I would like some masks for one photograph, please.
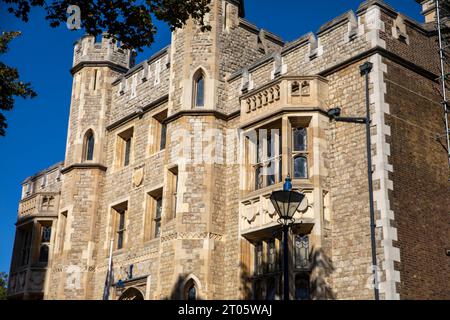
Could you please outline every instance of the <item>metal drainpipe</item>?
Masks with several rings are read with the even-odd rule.
[[[374,206],[373,187],[372,166],[371,143],[371,121],[370,106],[369,83],[369,75],[373,68],[373,63],[367,62],[360,66],[361,74],[365,76],[366,96],[366,137],[367,155],[368,181],[369,187],[370,209],[370,217],[371,239],[372,263],[372,270],[374,278],[374,296],[375,300],[379,300],[378,276],[377,267],[376,242],[376,234],[375,211]]]

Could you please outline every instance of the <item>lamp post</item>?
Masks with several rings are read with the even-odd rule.
[[[372,271],[374,276],[374,296],[375,300],[379,300],[378,280],[377,269],[376,243],[375,232],[375,215],[374,206],[373,187],[372,166],[371,143],[370,125],[371,125],[370,105],[369,94],[369,75],[373,67],[373,63],[367,62],[360,66],[361,75],[365,77],[366,105],[366,117],[341,117],[341,108],[334,108],[328,111],[328,115],[330,119],[341,122],[345,122],[361,124],[365,124],[366,130],[366,140],[367,162],[368,185],[369,191],[371,239],[372,267]]]
[[[270,199],[279,217],[278,221],[283,227],[283,251],[284,283],[284,300],[289,300],[289,256],[288,235],[290,226],[295,222],[294,216],[300,204],[304,198],[304,194],[292,190],[291,178],[288,176],[285,180],[283,191],[274,191],[271,195]]]

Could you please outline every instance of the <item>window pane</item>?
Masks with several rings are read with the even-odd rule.
[[[125,223],[125,216],[124,212],[119,212],[119,231],[124,229]]]
[[[204,105],[204,80],[203,76],[199,78],[196,83],[196,96],[195,105],[198,107],[203,107]]]
[[[156,206],[155,219],[157,219],[161,218],[162,208],[162,198],[159,198],[156,202]]]
[[[293,147],[294,151],[306,151],[307,149],[307,133],[306,129],[302,128],[296,128],[298,129],[294,129],[293,136]]]
[[[261,166],[259,165],[258,164],[255,168],[255,189],[258,190],[262,188],[263,188],[263,171]]]
[[[42,245],[40,249],[39,260],[40,263],[47,263],[48,261],[49,253],[49,249],[48,245]]]
[[[260,137],[258,137],[257,146],[257,152],[256,159],[256,163],[258,163],[262,162],[263,158],[263,142]]]
[[[118,232],[118,234],[117,249],[119,250],[123,248],[123,232]]]
[[[128,166],[130,161],[131,143],[131,138],[128,138],[125,142],[125,151],[124,166]]]
[[[94,148],[94,137],[92,133],[91,133],[88,138],[86,142],[86,160],[90,161],[93,160]]]
[[[295,238],[295,265],[297,269],[305,269],[309,267],[309,240],[308,236],[303,236],[297,235]]]
[[[254,296],[256,300],[262,300],[264,299],[263,290],[262,280],[259,280],[255,282],[254,287]]]
[[[282,176],[282,157],[280,156],[278,160],[278,180],[281,181],[282,181],[283,177]]]
[[[197,294],[196,290],[195,285],[193,285],[189,288],[188,293],[188,300],[196,300],[197,298]]]
[[[50,242],[51,234],[51,227],[49,226],[44,226],[42,230],[42,237],[41,242],[45,243],[46,242]]]
[[[28,264],[29,260],[30,253],[31,239],[31,232],[26,230],[23,236],[23,241],[21,261],[21,266]]]
[[[268,257],[268,264],[269,272],[271,272],[275,271],[276,267],[276,251],[275,240],[272,240],[268,242],[268,253],[267,251]],[[275,283],[274,286],[275,288]]]
[[[178,181],[178,174],[176,173],[172,173],[172,191],[173,189],[172,196],[172,217],[175,218],[176,218],[177,203],[177,199]]]
[[[272,278],[268,279],[267,283],[266,300],[273,301],[271,300],[275,300],[276,294],[276,283],[275,278]]]
[[[270,186],[275,184],[276,183],[275,170],[275,161],[271,161],[268,166],[267,169],[267,186]]]
[[[166,146],[166,141],[167,129],[167,125],[165,124],[161,124],[161,137],[160,146],[160,150],[164,150]]]
[[[295,288],[296,300],[309,300],[310,298],[310,293],[309,276],[307,275],[298,275],[295,280]]]
[[[155,220],[155,238],[158,238],[160,235],[161,225],[161,221],[159,220]]]
[[[259,275],[263,273],[263,246],[261,242],[255,245],[255,272],[258,276]]]
[[[155,226],[154,233],[155,238],[158,238],[160,235],[161,220],[162,210],[162,198],[160,198],[156,200],[155,216],[154,223]]]
[[[300,156],[295,158],[294,159],[294,178],[297,179],[306,179],[308,176],[307,160],[306,157]]]

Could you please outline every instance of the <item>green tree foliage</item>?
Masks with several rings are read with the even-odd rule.
[[[4,272],[0,272],[0,300],[5,300],[7,296],[7,285],[8,275]]]
[[[201,26],[203,32],[210,29],[203,19],[205,14],[209,12],[209,5],[211,0],[98,0],[94,1],[88,0],[70,0],[66,1],[56,0],[51,1],[39,0],[2,0],[8,6],[8,11],[25,22],[29,20],[29,14],[32,7],[42,7],[46,13],[46,18],[52,27],[56,27],[66,23],[68,18],[67,9],[74,4],[80,8],[81,21],[81,28],[89,34],[96,36],[105,32],[124,45],[124,47],[140,50],[144,47],[149,46],[154,42],[154,36],[157,31],[153,21],[154,18],[167,23],[172,30],[183,27],[190,17]]]
[[[5,136],[7,125],[6,118],[2,111],[9,111],[13,109],[14,105],[14,97],[31,98],[36,97],[36,93],[31,89],[30,84],[20,81],[17,69],[8,66],[0,61],[0,136]],[[10,41],[20,35],[20,32],[3,32],[0,36],[0,55],[5,54],[8,49],[8,45]]]
[[[28,22],[30,12],[33,7],[39,7],[45,9],[46,17],[51,27],[57,27],[68,22],[70,15],[68,8],[75,5],[79,7],[80,19],[80,28],[85,30],[89,34],[96,36],[105,33],[109,34],[114,41],[120,41],[124,48],[131,48],[139,51],[153,44],[157,30],[153,18],[168,24],[172,30],[183,27],[188,19],[192,18],[200,27],[204,31],[210,30],[210,26],[205,23],[204,17],[210,10],[209,5],[211,0],[98,0],[94,1],[88,0],[55,0],[51,1],[39,0],[1,0],[9,12],[24,22]],[[31,98],[37,95],[29,85],[19,80],[19,75],[16,69],[11,68],[0,62],[0,110],[13,110],[15,97]],[[0,39],[0,54],[5,53],[11,40],[19,35],[19,32],[5,32]],[[7,126],[5,117],[0,111],[0,137],[5,135]]]

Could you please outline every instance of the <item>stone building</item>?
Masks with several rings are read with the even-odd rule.
[[[380,0],[371,0],[323,25],[316,33],[309,33],[288,44],[277,36],[244,20],[244,0],[213,0],[206,19],[213,29],[203,33],[193,21],[172,34],[171,45],[139,64],[133,66],[133,53],[104,38],[99,42],[87,35],[75,44],[72,73],[73,81],[65,161],[23,181],[9,285],[9,298],[80,299],[102,299],[111,251],[113,273],[109,299],[279,299],[282,294],[281,236],[276,214],[269,200],[270,192],[281,189],[284,178],[290,174],[294,188],[307,196],[298,209],[291,233],[291,299],[374,299],[365,131],[363,125],[331,121],[326,111],[339,105],[345,117],[365,115],[365,80],[359,66],[371,61],[370,84],[374,194],[376,214],[377,272],[381,299],[450,299],[450,258],[445,254],[450,245],[450,200],[446,152],[435,136],[443,131],[438,81],[438,60],[432,1],[422,1],[426,23],[417,23]]]

